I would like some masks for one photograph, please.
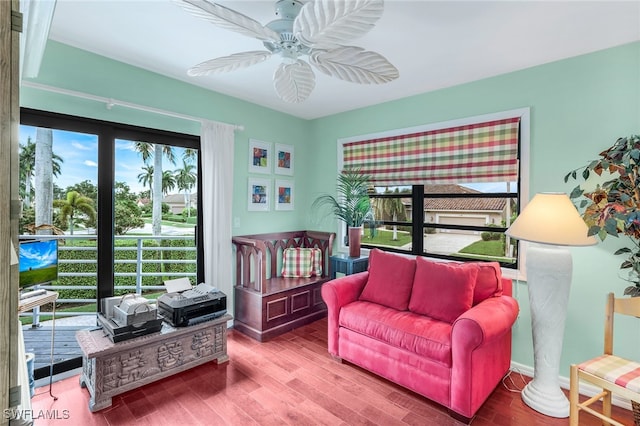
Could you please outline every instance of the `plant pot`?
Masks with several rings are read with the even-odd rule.
[[[349,253],[349,257],[359,257],[361,253],[361,238],[363,227],[349,227],[348,231]]]

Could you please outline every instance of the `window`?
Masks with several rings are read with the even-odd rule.
[[[341,140],[339,168],[358,168],[372,177],[375,222],[367,224],[362,242],[364,247],[377,247],[392,251],[452,260],[497,260],[506,268],[517,268],[517,249],[504,233],[517,213],[520,199],[527,196],[529,125],[529,109],[522,109],[370,135],[359,136]]]

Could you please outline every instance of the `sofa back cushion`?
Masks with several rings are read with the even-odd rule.
[[[371,249],[369,256],[369,275],[368,280],[359,298],[361,300],[375,303],[402,311],[407,310],[413,284],[416,265],[415,259],[410,258],[376,249]]]
[[[501,296],[503,293],[503,286],[500,263],[496,262],[473,262],[479,267],[474,291],[473,304],[474,306],[487,298]]]
[[[474,296],[474,289],[479,268],[475,263],[451,263],[429,261],[421,257],[416,257],[416,271],[409,306],[410,311],[449,323],[453,323],[461,314],[471,308]]]

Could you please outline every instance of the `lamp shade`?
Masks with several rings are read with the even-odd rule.
[[[588,228],[568,196],[564,193],[539,193],[532,199],[510,227],[506,231],[507,235],[516,239],[545,244],[568,246],[587,246],[596,244],[596,238],[588,235]]]

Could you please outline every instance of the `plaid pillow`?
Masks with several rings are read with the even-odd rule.
[[[318,248],[288,248],[283,251],[283,265],[281,273],[282,277],[309,277],[314,275],[321,276],[322,274],[322,251]]]
[[[313,267],[313,253],[312,249],[306,248],[288,248],[283,251],[283,258],[282,277],[310,277]]]
[[[317,276],[322,276],[323,271],[322,266],[323,265],[322,258],[322,250],[319,248],[313,248],[312,251],[312,269],[311,274]]]

